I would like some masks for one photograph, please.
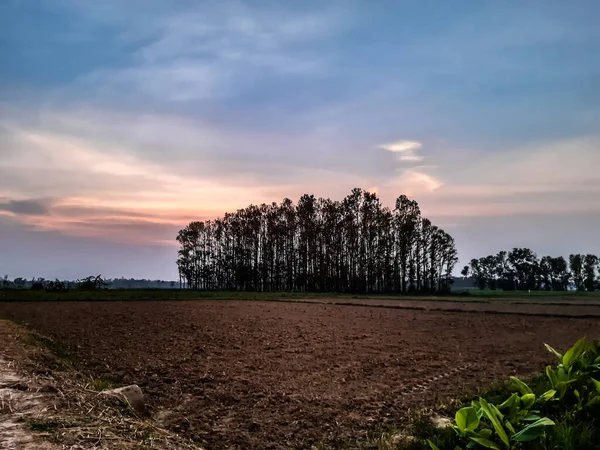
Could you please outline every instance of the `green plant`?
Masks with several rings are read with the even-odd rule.
[[[538,398],[527,384],[515,377],[510,377],[509,387],[513,392],[510,397],[500,404],[495,405],[482,398],[472,402],[471,406],[462,408],[456,413],[453,428],[467,449],[481,447],[498,450],[516,448],[520,443],[532,441],[543,435],[547,428],[553,426],[554,422],[546,417],[540,417],[538,408],[553,398],[557,391],[549,390]],[[433,442],[428,440],[431,449],[440,450]],[[456,450],[463,447],[455,447]]]
[[[579,411],[592,406],[600,404],[600,368],[600,341],[592,341],[582,338],[563,355],[547,344],[545,344],[546,348],[556,356],[559,362],[555,368],[550,366],[546,367],[546,375],[553,389],[557,391],[557,400],[563,400],[564,405],[573,405]]]

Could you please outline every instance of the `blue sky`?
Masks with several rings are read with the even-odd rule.
[[[376,190],[387,206],[402,192],[416,198],[425,213],[457,238],[461,261],[517,245],[529,245],[539,253],[600,252],[596,230],[600,222],[600,35],[598,2],[384,1],[274,2],[140,1],[9,0],[0,3],[0,191],[0,270],[12,276],[74,277],[95,274],[175,278],[173,235],[189,220],[207,218],[252,203],[276,201],[307,192],[339,199],[355,186]]]

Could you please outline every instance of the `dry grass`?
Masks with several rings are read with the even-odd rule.
[[[140,417],[130,408],[116,400],[98,393],[112,386],[106,380],[93,378],[81,372],[63,349],[49,338],[28,331],[12,322],[0,321],[0,339],[6,338],[7,345],[0,353],[3,368],[6,373],[3,385],[5,389],[0,389],[0,414],[19,421],[27,432],[42,440],[59,445],[62,449],[185,449],[199,449],[196,445],[156,425],[151,418]]]

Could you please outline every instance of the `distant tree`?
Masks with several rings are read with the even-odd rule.
[[[467,264],[466,267],[465,265],[461,271],[461,275],[464,277],[468,277],[470,272],[470,268]]]
[[[584,280],[583,263],[584,257],[580,254],[571,254],[569,257],[569,261],[570,271],[572,276],[572,280],[575,287],[578,291],[583,291],[585,288]]]
[[[514,275],[515,289],[524,290],[529,290],[536,289],[536,281],[539,265],[537,257],[533,251],[527,248],[515,248],[510,252],[508,254],[508,261],[511,267],[514,271]]]
[[[101,275],[95,276],[90,276],[76,281],[79,289],[88,290],[100,289],[108,287],[108,282],[103,279]]]
[[[597,288],[597,271],[600,261],[595,255],[570,255],[569,262],[562,256],[557,257],[545,256],[539,260],[532,250],[525,248],[516,248],[509,252],[502,251],[495,255],[490,255],[473,260],[463,270],[463,275],[470,271],[478,287],[483,288],[511,290],[517,289],[524,290],[532,290],[539,289],[559,291],[567,291],[572,281],[577,290],[592,290]]]
[[[27,280],[21,277],[18,277],[14,279],[13,282],[14,287],[19,288],[19,289],[24,288],[27,283]]]
[[[584,281],[583,279],[584,288],[588,291],[594,291],[596,288],[596,268],[598,264],[599,260],[597,256],[590,254],[584,256],[583,267]]]
[[[64,282],[57,279],[56,280],[47,282],[45,285],[45,290],[48,292],[63,292],[68,289],[67,288],[67,284]]]
[[[571,276],[569,271],[567,262],[564,257],[560,256],[551,259],[551,266],[553,285],[553,289],[556,290],[564,291],[568,290],[569,283]]]
[[[44,290],[46,286],[47,281],[43,278],[33,278],[31,282],[31,289],[34,290]]]

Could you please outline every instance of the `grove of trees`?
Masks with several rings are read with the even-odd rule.
[[[449,291],[452,280],[452,272],[457,262],[457,253],[454,240],[451,236],[422,216],[417,202],[402,195],[397,199],[393,209],[383,206],[376,194],[356,188],[341,201],[319,198],[312,195],[303,195],[296,205],[288,198],[279,203],[252,205],[214,220],[191,223],[179,232],[177,239],[180,245],[178,264],[180,276],[190,289],[207,290],[281,291],[362,293],[385,292],[434,292]]]
[[[28,289],[58,291],[66,289],[81,289],[85,290],[96,289],[173,289],[181,287],[176,281],[126,278],[104,278],[100,275],[94,276],[90,276],[76,280],[47,280],[44,278],[35,277],[30,280],[21,277],[17,277],[10,281],[7,274],[3,279],[0,279],[0,288],[9,289]]]
[[[556,257],[545,256],[540,259],[530,248],[515,248],[511,251],[502,251],[497,254],[471,260],[470,265],[463,267],[462,276],[472,276],[478,288],[482,289],[486,288],[508,290],[542,290],[565,291],[571,289],[575,289],[579,291],[592,291],[600,289],[600,260],[597,256],[590,254],[571,254],[568,260],[561,256]]]

